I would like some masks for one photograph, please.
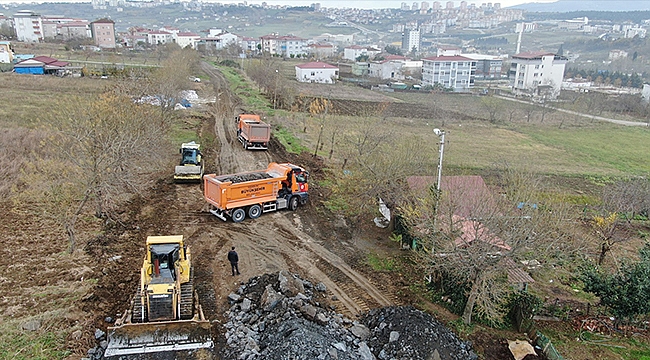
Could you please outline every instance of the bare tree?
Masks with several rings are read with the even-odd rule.
[[[541,202],[541,195],[535,191],[538,180],[532,174],[502,168],[502,196],[495,196],[489,191],[477,191],[475,186],[460,186],[443,191],[438,200],[436,191],[419,196],[415,205],[405,206],[402,210],[415,237],[420,238],[425,251],[418,252],[426,271],[433,274],[448,273],[463,281],[469,287],[462,316],[464,323],[470,324],[474,313],[488,320],[498,322],[502,315],[501,304],[505,296],[513,290],[507,282],[509,264],[515,264],[533,254],[539,259],[551,264],[555,257],[567,256],[571,241],[567,241],[569,237],[563,226],[563,221],[568,218],[568,207],[561,203]]]
[[[164,154],[169,154],[165,131],[160,125],[158,111],[150,105],[137,105],[128,97],[109,92],[96,99],[72,98],[61,104],[60,108],[51,110],[47,123],[54,134],[48,142],[49,157],[39,159],[27,169],[23,178],[25,188],[18,200],[33,205],[33,211],[48,214],[61,223],[69,239],[70,251],[74,251],[76,244],[76,233],[75,224],[88,205],[92,204],[96,217],[111,217],[122,202],[132,194],[141,192],[152,183],[152,174],[160,170],[170,159]]]
[[[497,115],[499,111],[503,105],[503,100],[493,97],[489,96],[485,96],[481,98],[481,104],[482,108],[486,110],[489,116],[489,120],[492,124],[497,122]]]

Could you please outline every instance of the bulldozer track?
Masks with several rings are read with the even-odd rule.
[[[190,278],[189,282],[181,284],[180,290],[181,294],[180,299],[180,315],[179,313],[181,319],[191,319],[194,314],[194,290],[193,281],[194,271],[192,267],[190,270]]]

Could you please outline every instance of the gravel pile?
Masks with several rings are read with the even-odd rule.
[[[390,307],[373,310],[354,321],[334,312],[317,299],[324,299],[327,289],[322,283],[313,284],[285,271],[252,278],[229,297],[231,308],[226,314],[226,346],[221,353],[223,360],[276,359],[306,360],[323,359],[348,360],[407,360],[411,359],[440,360],[472,360],[477,358],[468,344],[461,341],[451,332],[430,316],[412,307]]]
[[[272,178],[270,175],[264,172],[258,172],[256,173],[239,174],[233,175],[229,175],[218,177],[216,179],[222,182],[227,182],[238,183],[256,180],[267,179]]]

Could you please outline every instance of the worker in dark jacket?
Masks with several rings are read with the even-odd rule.
[[[235,248],[233,245],[232,250],[228,252],[228,259],[231,265],[232,275],[232,276],[239,275],[240,275],[240,273],[238,267],[238,262],[239,260],[237,252],[236,253]]]

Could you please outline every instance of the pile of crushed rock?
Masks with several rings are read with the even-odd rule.
[[[254,277],[229,296],[231,307],[225,315],[228,320],[226,324],[226,345],[221,354],[224,360],[276,359],[309,360],[319,359],[354,360],[414,360],[418,359],[437,360],[472,360],[477,359],[469,344],[460,340],[449,330],[429,315],[410,306],[381,308],[370,311],[354,321],[332,311],[330,307],[320,303],[318,299],[324,299],[327,289],[323,283],[313,284],[285,271]]]

